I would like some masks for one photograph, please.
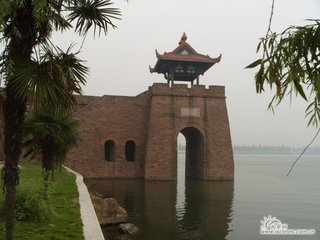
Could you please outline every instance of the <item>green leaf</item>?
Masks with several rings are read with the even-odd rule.
[[[308,100],[302,87],[298,82],[294,81],[294,84],[295,88],[302,98],[303,97],[307,102]]]
[[[261,64],[260,68],[258,72],[255,77],[256,81],[256,91],[259,93],[263,91],[264,89],[263,90],[264,78],[263,79],[264,71],[264,64]]]
[[[255,76],[256,92],[261,93],[266,82],[270,84],[271,90],[275,82],[277,86],[277,94],[270,103],[269,108],[274,105],[278,105],[282,100],[288,96],[291,98],[294,94],[301,96],[305,101],[310,101],[310,98],[316,97],[308,107],[306,111],[308,117],[310,117],[309,124],[317,125],[320,120],[320,105],[318,101],[320,97],[320,19],[312,19],[312,24],[301,26],[291,26],[280,34],[268,32],[267,36],[259,41],[257,48],[257,52],[261,50],[263,53],[263,60],[259,59],[247,66],[246,68],[254,68],[260,65]],[[306,97],[306,88],[310,96]],[[281,93],[278,92],[281,85]]]
[[[246,69],[249,68],[254,68],[260,64],[261,64],[262,60],[263,59],[259,59],[255,61],[249,65],[245,67]]]
[[[263,40],[261,40],[257,46],[256,51],[257,52],[259,52],[261,46],[263,42]]]

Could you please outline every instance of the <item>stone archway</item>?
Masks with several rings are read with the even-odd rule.
[[[184,136],[186,140],[185,159],[185,174],[186,178],[192,178],[203,179],[204,177],[204,161],[203,140],[203,136],[201,132],[197,129],[193,127],[186,127],[180,131]]]

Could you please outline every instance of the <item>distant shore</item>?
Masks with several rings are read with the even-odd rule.
[[[252,145],[248,146],[244,145],[234,145],[233,148],[233,152],[236,154],[298,154],[302,153],[305,149],[305,147],[304,146],[300,147],[292,147],[284,145],[278,146],[274,146],[256,145]],[[310,154],[315,155],[320,154],[320,146],[313,146],[315,147],[310,147],[306,150],[304,154]]]

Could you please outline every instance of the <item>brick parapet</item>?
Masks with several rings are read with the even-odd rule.
[[[153,96],[159,95],[168,96],[178,96],[199,97],[220,98],[225,98],[225,87],[223,86],[209,86],[208,90],[204,85],[194,85],[189,88],[187,84],[174,84],[171,88],[168,84],[160,83],[156,83],[151,87],[149,89]]]

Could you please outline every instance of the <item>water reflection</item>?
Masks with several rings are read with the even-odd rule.
[[[135,239],[171,240],[214,239],[224,239],[228,233],[228,224],[230,220],[229,215],[231,210],[233,198],[233,181],[206,181],[186,180],[184,189],[181,192],[175,181],[154,181],[130,180],[91,179],[85,179],[90,192],[97,192],[101,194],[105,197],[115,197],[121,205],[125,207],[128,212],[130,221],[139,227],[143,231]],[[118,238],[108,236],[108,239],[116,239]]]
[[[228,233],[228,224],[230,220],[229,215],[231,211],[233,195],[233,182],[209,181],[205,181],[186,180],[186,212],[182,222],[179,222],[183,228],[183,233],[188,237],[180,239],[224,239]],[[190,229],[193,229],[193,238],[190,238]]]

